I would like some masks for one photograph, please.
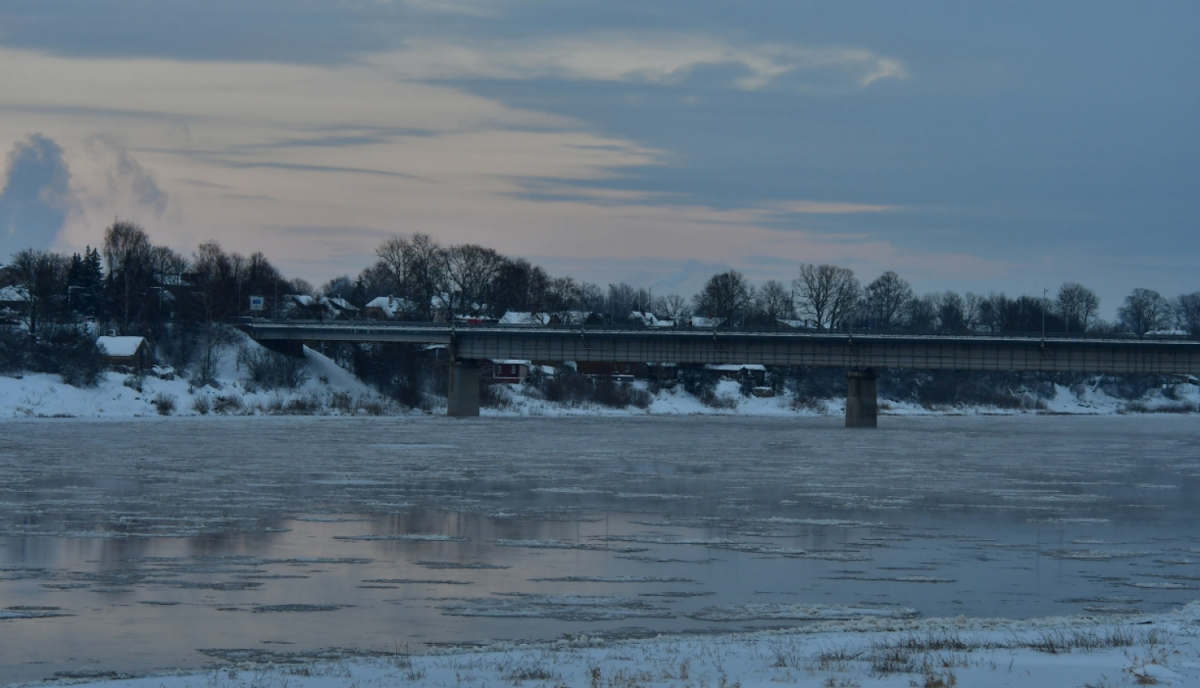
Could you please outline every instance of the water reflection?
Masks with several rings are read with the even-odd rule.
[[[412,420],[264,419],[105,423],[10,423],[0,447],[0,542],[0,677],[27,681],[82,667],[122,670],[199,665],[248,653],[311,653],[334,646],[362,652],[486,640],[774,626],[857,616],[955,615],[1024,617],[1064,613],[1122,614],[1159,610],[1193,600],[1200,585],[1200,545],[1192,526],[1200,464],[1189,419],[963,418],[905,420],[876,433],[848,433],[825,420],[679,419]],[[80,445],[104,449],[79,457]]]

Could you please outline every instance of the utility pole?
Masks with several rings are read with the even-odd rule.
[[[1048,301],[1047,294],[1048,296],[1048,288],[1044,288],[1043,291],[1042,325],[1042,340],[1046,339],[1046,313]]]

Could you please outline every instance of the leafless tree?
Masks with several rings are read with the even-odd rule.
[[[605,314],[614,322],[623,322],[634,311],[637,298],[636,290],[630,285],[622,282],[617,284],[609,284],[605,307]]]
[[[106,229],[102,251],[107,267],[110,292],[122,293],[120,308],[123,327],[127,329],[131,318],[136,317],[134,307],[150,284],[152,273],[150,259],[152,246],[146,233],[141,227],[131,222],[118,221]]]
[[[10,268],[26,298],[26,325],[31,334],[36,334],[40,319],[57,309],[66,299],[66,280],[70,262],[66,257],[56,253],[41,250],[25,249],[12,256]]]
[[[302,278],[294,278],[288,282],[291,293],[299,295],[314,296],[316,291],[312,284]]]
[[[966,302],[960,295],[952,291],[947,291],[934,297],[937,308],[938,329],[943,332],[956,333],[964,331],[967,327],[966,308]]]
[[[894,272],[887,271],[868,285],[865,290],[864,300],[866,311],[865,315],[872,320],[875,328],[882,330],[889,330],[900,326],[906,305],[914,296],[911,286]]]
[[[756,308],[762,316],[766,324],[770,326],[777,326],[780,320],[791,320],[794,316],[795,307],[791,291],[782,283],[776,280],[768,280],[756,294]]]
[[[557,316],[562,323],[572,322],[574,312],[578,311],[580,306],[580,289],[578,284],[570,277],[553,278],[546,289],[544,311]]]
[[[909,329],[919,333],[933,332],[937,328],[939,304],[937,296],[932,294],[927,294],[922,297],[912,297],[905,306],[905,320]]]
[[[487,309],[488,289],[498,274],[503,261],[501,256],[495,250],[472,244],[452,246],[444,252],[444,265],[451,310],[455,313],[466,313],[479,314]]]
[[[402,296],[406,295],[409,279],[410,262],[413,257],[413,248],[412,241],[407,237],[396,235],[386,240],[375,249],[375,253],[379,260],[378,264],[380,271],[388,276],[391,288],[388,295]]]
[[[691,311],[690,305],[686,299],[676,294],[668,294],[670,295],[656,298],[655,314],[660,315],[666,319],[677,322],[690,317]]]
[[[818,328],[831,329],[847,323],[857,310],[862,289],[850,269],[825,264],[821,265],[804,264],[800,268],[800,276],[793,283],[799,298],[801,310],[813,320]]]
[[[1118,309],[1118,315],[1122,323],[1134,334],[1140,337],[1151,331],[1169,328],[1172,323],[1173,311],[1169,302],[1156,291],[1142,288],[1136,288],[1126,298],[1123,306]]]
[[[1065,331],[1086,332],[1097,315],[1100,301],[1097,295],[1089,289],[1079,283],[1065,283],[1060,287],[1056,300],[1055,309],[1058,315],[1063,321]]]
[[[984,325],[984,317],[983,310],[987,297],[967,291],[965,298],[965,324],[968,330],[973,330]]]
[[[740,325],[751,304],[751,289],[744,276],[739,271],[731,270],[713,276],[707,281],[701,292],[694,297],[696,311],[710,318],[718,318],[728,325]]]
[[[1189,294],[1185,294],[1178,297],[1175,306],[1176,316],[1180,326],[1188,332],[1194,338],[1200,338],[1200,291]]]

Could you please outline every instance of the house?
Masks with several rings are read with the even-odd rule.
[[[634,379],[645,379],[649,378],[650,366],[644,362],[618,362],[596,361],[577,361],[575,364],[577,373],[590,376],[601,376],[628,377]]]
[[[755,385],[760,385],[765,381],[766,373],[766,367],[758,364],[722,364],[716,365],[711,364],[703,366],[706,371],[715,372],[720,378],[741,381],[752,380]]]
[[[629,315],[628,320],[634,323],[647,327],[657,328],[672,327],[676,324],[673,320],[664,320],[647,311],[634,311]]]
[[[141,336],[103,336],[97,338],[96,346],[101,349],[105,361],[112,366],[124,366],[135,369],[143,369],[150,363],[151,357],[149,343]]]
[[[365,304],[362,310],[362,317],[369,319],[394,319],[416,311],[415,305],[406,299],[389,296],[379,296]]]
[[[340,297],[323,297],[317,298],[303,294],[289,294],[284,296],[284,304],[282,308],[287,317],[324,320],[342,318],[351,318],[356,316],[359,309]]]
[[[16,322],[29,311],[29,303],[27,292],[23,287],[15,286],[0,287],[0,323]]]
[[[715,328],[720,326],[724,322],[724,318],[713,318],[698,316],[693,316],[690,320],[690,326],[694,328]]]
[[[326,307],[332,318],[352,318],[357,316],[359,309],[351,303],[340,297],[323,297],[318,301]]]
[[[502,383],[522,383],[528,375],[532,366],[532,362],[528,360],[493,360],[485,362],[481,369],[481,377],[485,382]]]
[[[515,311],[506,311],[497,323],[501,325],[520,326],[542,326],[550,324],[551,316],[546,313],[527,312]]]

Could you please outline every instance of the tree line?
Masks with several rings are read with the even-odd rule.
[[[375,261],[355,276],[345,275],[316,287],[302,279],[287,279],[261,251],[247,256],[223,250],[217,242],[204,242],[189,256],[153,243],[145,230],[132,222],[118,221],[105,229],[100,245],[72,255],[29,249],[16,253],[0,270],[0,287],[9,286],[3,312],[36,335],[43,323],[95,319],[105,329],[157,338],[168,323],[203,325],[226,322],[247,312],[250,296],[262,297],[267,316],[319,317],[330,312],[315,303],[320,297],[360,309],[377,297],[389,297],[398,317],[414,320],[448,320],[458,317],[496,318],[509,311],[558,317],[563,322],[584,319],[611,325],[631,323],[631,315],[685,325],[695,316],[706,318],[705,325],[754,328],[801,327],[819,330],[930,333],[1126,333],[1137,335],[1176,329],[1200,338],[1200,291],[1169,299],[1152,289],[1135,288],[1117,309],[1118,320],[1107,323],[1099,317],[1100,301],[1094,291],[1078,283],[1063,283],[1055,294],[1038,296],[945,292],[917,295],[907,281],[890,270],[864,285],[849,268],[831,265],[799,264],[790,283],[771,279],[757,286],[735,269],[712,275],[696,295],[660,294],[624,283],[598,285],[550,275],[544,268],[476,244],[442,245],[427,234],[396,235],[375,248]]]

